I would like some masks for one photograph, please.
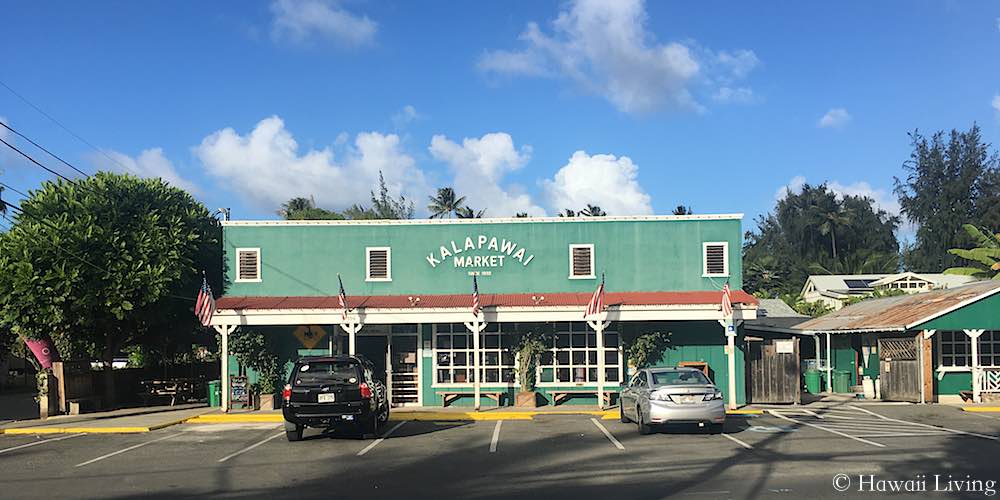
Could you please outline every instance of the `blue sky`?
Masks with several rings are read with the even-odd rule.
[[[312,195],[321,207],[340,208],[363,201],[381,169],[392,187],[415,199],[420,215],[433,188],[450,184],[490,216],[508,216],[519,210],[540,214],[597,203],[613,214],[668,213],[678,204],[691,205],[697,213],[745,212],[749,219],[771,208],[782,186],[829,181],[839,192],[872,194],[888,211],[898,210],[891,184],[909,153],[907,132],[982,126],[986,141],[1000,144],[1000,4],[993,2],[732,2],[388,2],[307,0],[263,2],[20,2],[7,5],[0,22],[7,43],[0,45],[0,80],[103,151],[97,153],[0,86],[0,118],[89,172],[108,168],[164,178],[193,192],[210,207],[231,207],[236,219],[272,218],[282,199]],[[25,191],[51,176],[6,152],[0,152],[0,181]],[[50,166],[58,164],[20,140],[13,141]]]

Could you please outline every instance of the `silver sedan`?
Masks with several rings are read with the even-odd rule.
[[[696,423],[701,427],[708,426],[712,432],[721,432],[726,416],[722,393],[699,369],[679,367],[681,368],[650,368],[639,370],[622,389],[620,398],[621,422],[636,422],[640,434],[650,434],[652,425],[671,423]]]

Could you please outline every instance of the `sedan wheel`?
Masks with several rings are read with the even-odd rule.
[[[645,422],[642,414],[640,409],[638,407],[636,410],[638,433],[641,435],[647,435],[651,433],[651,426]]]
[[[624,423],[628,423],[631,421],[626,415],[624,411],[624,405],[620,405],[620,422]]]

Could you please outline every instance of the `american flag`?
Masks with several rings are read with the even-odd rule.
[[[733,309],[731,300],[729,283],[727,282],[724,286],[722,290],[721,306],[723,317],[726,318],[733,316]]]
[[[479,298],[478,286],[477,279],[476,275],[473,275],[473,282],[472,305],[472,313],[475,318],[479,318],[481,311],[481,306]]]
[[[584,320],[592,316],[600,314],[603,310],[604,304],[604,295],[605,287],[604,276],[602,272],[602,280],[600,284],[589,301],[584,316]]]
[[[342,312],[341,316],[343,321],[347,321],[347,313],[349,309],[347,299],[342,280],[338,273],[339,291],[338,300]]]
[[[203,274],[203,283],[197,295],[194,312],[203,326],[209,326],[211,322],[215,309],[215,301],[210,287],[206,279]]]

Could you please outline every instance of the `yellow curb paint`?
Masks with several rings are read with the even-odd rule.
[[[6,429],[3,434],[16,435],[48,434],[67,433],[140,433],[149,432],[155,429],[148,427],[37,427],[35,428],[20,428]]]
[[[763,414],[763,410],[751,409],[740,409],[736,410],[727,410],[726,413],[728,415],[758,415]]]
[[[962,411],[968,412],[981,413],[1000,413],[1000,407],[993,406],[991,407],[961,407]]]

